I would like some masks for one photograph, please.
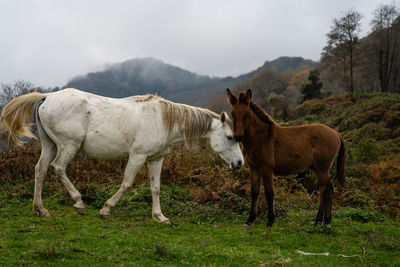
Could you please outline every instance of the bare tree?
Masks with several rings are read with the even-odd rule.
[[[359,38],[358,35],[360,31],[360,22],[362,15],[358,12],[352,9],[342,14],[340,18],[333,20],[333,25],[330,32],[327,35],[328,41],[327,46],[323,49],[322,57],[330,57],[337,60],[343,64],[343,70],[345,75],[346,69],[346,63],[349,67],[350,77],[350,89],[352,100],[354,100],[354,80],[353,76],[354,62],[354,50]]]
[[[399,71],[398,65],[400,60],[399,41],[400,43],[400,18],[399,16],[400,12],[398,7],[394,1],[390,4],[381,4],[374,12],[374,17],[371,23],[373,34],[375,38],[375,47],[374,45],[375,54],[378,58],[378,77],[380,82],[381,92],[388,92],[390,88],[392,78],[396,79]]]
[[[14,98],[21,95],[29,93],[33,91],[34,91],[34,86],[31,82],[21,79],[20,80],[16,80],[13,84],[1,84],[0,87],[0,115],[4,106],[10,101]],[[2,125],[0,123],[0,149],[6,147],[8,143],[9,145],[10,140],[9,137],[7,138],[6,132]]]
[[[334,47],[331,40],[335,38],[332,36],[328,36],[328,44],[323,49],[321,54],[323,63],[322,68],[322,72],[329,73],[329,77],[330,81],[335,80],[335,87],[339,87],[335,90],[337,93],[339,88],[346,91],[349,86],[348,80],[348,55],[347,50],[344,44]]]
[[[16,97],[20,95],[26,94],[34,90],[34,86],[31,82],[24,80],[21,79],[14,82],[14,84],[1,84],[0,97],[0,110],[11,100]]]

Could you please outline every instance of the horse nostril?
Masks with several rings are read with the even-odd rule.
[[[237,142],[241,142],[243,136],[235,136],[236,143]]]
[[[240,159],[238,162],[238,167],[241,167],[242,165],[242,161]]]

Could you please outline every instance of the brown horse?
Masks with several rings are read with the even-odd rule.
[[[258,202],[260,194],[261,180],[263,180],[268,207],[268,226],[272,226],[275,218],[273,203],[274,196],[273,175],[284,176],[300,173],[311,167],[318,177],[319,189],[319,207],[315,222],[329,224],[332,217],[332,199],[333,187],[330,181],[329,171],[337,154],[337,172],[336,177],[341,185],[345,184],[344,168],[345,164],[345,148],[341,136],[334,130],[325,125],[319,124],[285,127],[280,126],[259,106],[252,99],[252,93],[250,89],[245,93],[241,92],[238,99],[227,89],[228,102],[233,106],[231,112],[234,123],[234,132],[235,140],[243,143],[243,153],[250,170],[251,190],[251,208],[249,217],[246,222],[246,226],[250,224],[256,219],[258,212]]]

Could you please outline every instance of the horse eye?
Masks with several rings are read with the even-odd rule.
[[[228,141],[229,140],[232,140],[234,138],[231,136],[227,136]]]

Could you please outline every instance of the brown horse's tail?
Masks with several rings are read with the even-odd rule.
[[[337,163],[337,168],[336,179],[339,181],[340,185],[345,186],[345,146],[342,138],[340,135],[341,146],[340,144],[340,149],[338,154]]]
[[[7,128],[13,141],[18,145],[24,143],[19,139],[24,136],[31,138],[36,138],[30,129],[30,125],[25,123],[31,118],[31,116],[34,108],[41,100],[45,98],[45,94],[42,94],[37,92],[33,92],[28,94],[19,96],[10,101],[3,109],[0,119],[0,125],[4,124],[5,128]]]

